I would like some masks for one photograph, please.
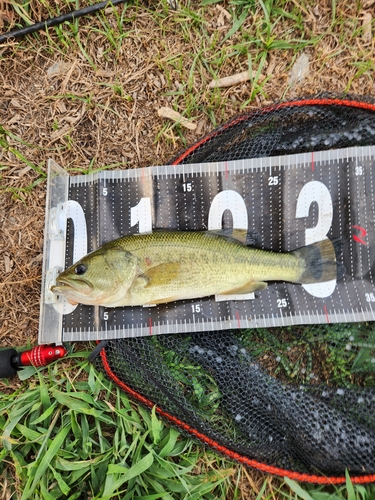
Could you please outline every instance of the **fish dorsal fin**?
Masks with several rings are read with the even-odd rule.
[[[256,231],[251,231],[246,229],[232,228],[228,228],[224,229],[210,230],[206,233],[209,234],[216,235],[232,241],[234,240],[239,242],[245,245],[257,245],[260,241],[260,234]]]
[[[268,287],[266,282],[257,282],[251,281],[240,287],[229,290],[222,293],[224,295],[228,295],[245,294],[257,291],[263,290]]]

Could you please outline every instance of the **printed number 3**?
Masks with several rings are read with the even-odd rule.
[[[322,183],[318,181],[310,181],[301,190],[297,200],[296,217],[299,218],[308,217],[310,209],[312,203],[316,202],[318,206],[318,220],[314,228],[305,228],[305,244],[308,245],[326,239],[332,224],[333,214],[333,206],[331,196],[327,187]],[[303,285],[307,292],[316,297],[322,298],[330,296],[334,291],[336,284],[336,280],[331,280],[323,283]]]

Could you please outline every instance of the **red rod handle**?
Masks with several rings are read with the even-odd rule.
[[[29,366],[31,365],[39,367],[41,366],[45,366],[58,359],[63,358],[66,354],[66,349],[62,346],[58,346],[40,345],[35,347],[30,350],[19,353],[18,358],[18,366]]]

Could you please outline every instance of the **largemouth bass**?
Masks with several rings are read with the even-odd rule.
[[[247,246],[239,240],[244,238],[246,231],[232,230],[230,235],[226,232],[211,232],[156,231],[147,234],[129,235],[107,243],[81,259],[58,276],[56,285],[51,288],[54,293],[65,295],[71,304],[78,303],[110,307],[143,305],[165,303],[178,300],[199,298],[217,294],[242,294],[266,289],[268,281],[281,281],[302,284],[322,282],[336,278],[337,272],[336,256],[334,246],[331,241],[327,239],[288,253],[276,253]]]

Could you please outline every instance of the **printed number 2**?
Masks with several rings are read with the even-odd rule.
[[[322,240],[327,239],[327,234],[331,227],[333,216],[333,206],[331,196],[327,187],[322,183],[318,181],[311,181],[304,185],[300,192],[297,200],[296,217],[299,218],[308,217],[310,208],[312,203],[316,202],[318,206],[318,221],[314,227],[305,229],[305,244],[308,245]],[[303,285],[307,292],[316,297],[322,298],[330,296],[334,291],[336,284],[336,280],[331,280],[323,283]]]

